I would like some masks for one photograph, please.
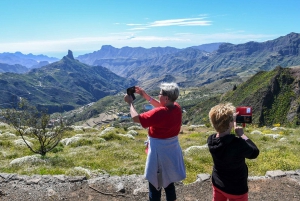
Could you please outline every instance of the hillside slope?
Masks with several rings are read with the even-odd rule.
[[[195,123],[197,122],[208,123],[208,113],[211,107],[221,102],[231,102],[236,106],[251,106],[253,109],[253,123],[260,125],[284,124],[295,125],[300,125],[300,92],[299,87],[300,71],[300,67],[290,68],[286,68],[278,67],[271,71],[262,71],[258,73],[245,82],[237,86],[236,90],[231,90],[221,96],[216,96],[189,109],[186,117],[191,122]]]

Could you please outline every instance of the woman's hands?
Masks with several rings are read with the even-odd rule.
[[[144,89],[138,86],[135,86],[135,93],[139,94],[140,95],[147,101],[155,107],[160,107],[162,106],[160,102],[161,101],[159,101],[154,98],[153,98],[146,93]],[[128,103],[128,104],[132,104],[133,102],[133,98],[132,100],[131,96],[125,95],[124,97],[124,101]]]
[[[142,96],[147,100],[147,97],[144,97],[147,95],[144,90],[145,89],[140,88],[142,87],[136,86],[135,87],[135,93],[136,93]],[[127,94],[124,96],[124,101],[128,103],[129,104],[131,104],[133,102],[133,98]]]
[[[124,101],[127,102],[130,106],[130,113],[132,118],[134,122],[139,123],[140,123],[139,116],[139,115],[135,109],[133,105],[133,99],[131,95],[126,94],[124,97]]]
[[[140,95],[146,99],[146,101],[148,97],[148,100],[150,96],[148,95],[147,94],[144,90],[144,89],[138,86],[135,86],[135,93],[139,94]],[[129,104],[131,104],[133,101],[132,97],[126,94],[124,97],[124,101],[128,103]]]
[[[135,86],[135,93],[137,93],[142,96],[146,93],[145,92],[141,87]],[[129,104],[131,104],[133,102],[133,98],[127,94],[124,96],[124,101],[128,103]]]
[[[144,97],[145,92],[144,89],[138,86],[135,86],[135,89],[136,93],[137,93],[145,98],[147,97]]]
[[[144,89],[138,86],[135,86],[136,93],[137,93],[142,96],[142,97],[148,101],[152,98],[146,93]]]
[[[130,105],[133,101],[133,100],[132,96],[131,96],[127,94],[124,96],[124,101],[128,103]]]

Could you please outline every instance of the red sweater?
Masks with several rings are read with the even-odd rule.
[[[175,102],[173,107],[158,107],[146,112],[139,115],[139,119],[142,126],[145,128],[149,127],[148,133],[150,137],[157,138],[161,138],[161,139],[173,137],[178,135],[179,134],[182,121],[182,113],[181,108],[179,104]]]

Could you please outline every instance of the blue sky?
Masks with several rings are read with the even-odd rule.
[[[19,51],[23,53],[43,54],[60,58],[65,55],[70,48],[75,56],[100,50],[102,45],[111,45],[118,48],[126,46],[133,47],[164,47],[169,46],[179,48],[183,48],[191,46],[217,42],[227,42],[238,44],[254,41],[261,42],[274,39],[292,32],[300,33],[299,21],[300,17],[300,0],[172,0],[0,0],[0,53]]]

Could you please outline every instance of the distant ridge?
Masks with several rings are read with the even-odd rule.
[[[151,49],[125,47],[120,49],[109,46],[103,46],[100,50],[90,54],[79,56],[77,59],[85,63],[102,66],[123,77],[137,79],[141,85],[146,82],[153,83],[153,85],[158,85],[159,80],[162,80],[164,76],[169,75],[173,76],[180,85],[185,87],[202,86],[224,78],[241,78],[245,80],[260,71],[271,70],[277,66],[286,67],[300,65],[300,57],[299,53],[300,41],[300,35],[293,32],[282,37],[264,42],[256,42],[252,41],[242,44],[218,43],[206,44],[183,49],[165,48],[149,48]],[[151,87],[146,85],[143,87]]]
[[[34,55],[30,53],[31,54],[23,54],[20,52],[10,53],[6,52],[4,53],[0,53],[0,63],[2,63],[12,65],[18,64],[24,66],[28,67],[26,68],[31,68],[35,66],[37,67],[41,66],[40,63],[41,62],[45,62],[46,60],[49,64],[50,63],[60,60],[58,59],[53,57],[49,57],[44,55]]]
[[[110,45],[103,45],[100,50],[96,51],[95,52],[83,55],[77,57],[78,60],[82,62],[90,65],[94,65],[99,64],[96,60],[107,59],[135,59],[133,60],[142,59],[148,59],[157,57],[168,54],[173,53],[180,51],[180,49],[169,47],[161,48],[163,47],[153,47],[148,49],[141,47],[128,47],[116,48]]]
[[[211,52],[209,53],[216,51],[222,43],[223,45],[224,43],[225,42],[221,42],[217,43],[213,43],[205,44],[197,46],[193,46],[190,48],[194,48],[196,49],[208,52]]]
[[[26,67],[18,64],[13,65],[5,64],[0,63],[0,73],[10,72],[15,73],[25,73],[29,71],[30,70]]]

